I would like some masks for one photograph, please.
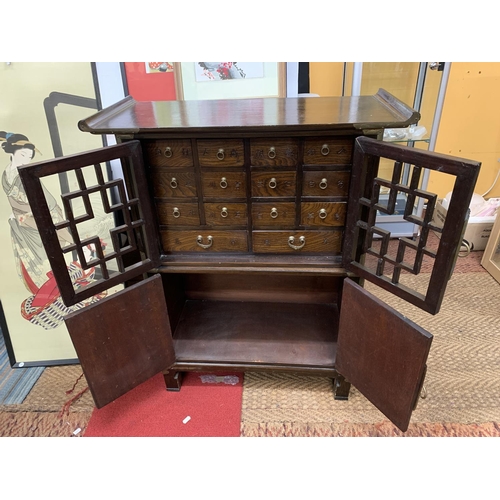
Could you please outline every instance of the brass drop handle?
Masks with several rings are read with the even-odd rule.
[[[321,149],[321,153],[323,156],[327,156],[329,153],[330,152],[328,144],[323,144]]]
[[[275,177],[271,178],[268,185],[269,185],[269,188],[274,189],[277,187],[277,182],[275,178],[273,178]]]
[[[275,219],[276,218],[278,217],[278,212],[277,208],[273,207],[271,210],[270,214],[271,218]]]
[[[270,147],[268,152],[268,156],[271,160],[272,159],[276,158],[276,152],[275,147]]]
[[[166,147],[164,152],[164,156],[168,158],[170,158],[174,155],[173,154],[171,147]]]
[[[303,248],[305,244],[305,236],[300,236],[299,239],[300,244],[299,245],[295,245],[295,238],[294,236],[290,236],[288,239],[288,244],[291,248],[295,250],[299,250]]]
[[[228,211],[227,207],[223,207],[221,211],[221,217],[226,218],[228,215]]]
[[[326,190],[328,183],[327,185],[327,180],[328,179],[324,178],[320,181],[319,185],[320,189],[324,190],[325,188]]]
[[[327,212],[326,209],[320,209],[319,214],[319,218],[324,220],[327,216]]]
[[[170,184],[171,188],[176,189],[178,186],[177,179],[174,177],[173,176],[170,182]]]
[[[175,207],[173,209],[173,215],[175,218],[179,218],[181,214],[179,208]]]
[[[210,234],[207,238],[208,244],[203,244],[203,236],[199,234],[196,241],[198,245],[199,246],[204,249],[207,249],[211,247],[213,243],[213,238]]]
[[[220,161],[224,160],[225,156],[225,154],[224,149],[220,148],[217,153],[216,156],[219,161]]]
[[[226,189],[228,186],[227,180],[226,177],[222,177],[220,182],[220,186],[222,189]]]

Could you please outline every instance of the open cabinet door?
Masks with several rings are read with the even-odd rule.
[[[138,140],[122,144],[25,166],[19,171],[34,218],[51,267],[61,298],[74,311],[64,319],[97,407],[101,407],[173,364],[174,352],[161,275],[157,275],[115,293],[116,287],[128,281],[137,281],[142,275],[160,265],[159,240],[144,170],[141,148]],[[63,176],[68,188],[57,201],[46,190],[42,181],[47,182],[53,177]],[[120,161],[124,178],[108,178],[106,162]]]
[[[337,371],[351,383],[402,431],[406,431],[422,387],[426,370],[426,363],[433,336],[409,320],[349,279],[345,279],[344,284],[340,317],[337,351],[335,367]]]
[[[344,243],[343,260],[345,268],[360,277],[376,284],[431,314],[435,314],[439,311],[447,283],[453,270],[468,215],[469,207],[481,163],[383,142],[365,137],[358,137],[355,143]],[[448,176],[453,188],[447,216],[442,228],[433,221],[434,209],[438,200],[436,195],[421,188],[424,169],[437,171]],[[406,221],[414,223],[418,230],[414,238],[399,238],[395,245],[390,232],[376,225],[376,218],[379,213],[390,215],[402,215]],[[416,288],[410,278],[425,269],[423,286]],[[425,209],[421,215],[417,208],[424,205]],[[431,238],[433,232],[439,234],[439,238]]]

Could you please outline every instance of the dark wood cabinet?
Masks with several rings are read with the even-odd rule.
[[[126,288],[68,316],[66,322],[97,407],[103,406],[161,370],[169,390],[180,390],[183,371],[250,370],[277,370],[332,377],[335,398],[347,399],[351,382],[401,429],[405,431],[423,383],[432,336],[368,293],[361,285],[368,279],[434,315],[438,312],[455,260],[479,168],[479,163],[381,142],[384,128],[405,127],[418,121],[420,115],[381,89],[375,96],[327,98],[276,98],[220,101],[136,102],[129,97],[79,123],[81,130],[97,134],[115,134],[119,145],[22,167],[20,171],[63,299],[69,306],[123,282]],[[422,173],[425,168],[442,171],[455,178],[449,215],[443,228],[434,227],[431,216],[437,197],[421,188]],[[53,221],[44,196],[42,178],[60,172],[74,172],[78,187],[62,196],[65,220]],[[81,223],[94,215],[88,199],[99,193],[104,212],[114,214],[115,227],[110,230],[112,246],[102,249],[97,236],[81,230]],[[418,237],[395,240],[375,222],[379,213],[394,213],[397,198],[405,198],[405,219],[418,226]],[[83,287],[77,286],[67,269],[68,253],[76,255],[83,269],[96,268],[102,277]],[[426,290],[411,290],[405,283],[405,276],[419,273],[424,262],[431,267]],[[119,159],[123,176],[106,181],[102,173],[104,163]],[[68,230],[74,242],[62,247],[57,233]],[[87,210],[74,215],[71,200],[82,199]],[[427,208],[422,215],[416,213],[417,202],[423,199]],[[89,261],[83,248],[94,244],[95,254]],[[432,230],[442,233],[435,245],[429,243]],[[93,184],[84,179],[89,167],[97,180]]]

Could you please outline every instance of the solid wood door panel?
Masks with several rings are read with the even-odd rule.
[[[351,280],[346,278],[343,289],[337,349],[336,369],[397,426],[403,431],[407,430],[412,411],[416,406],[426,369],[426,362],[432,341],[432,335],[394,310]]]
[[[65,317],[65,322],[76,351],[96,406],[100,408],[104,406],[173,364],[175,359],[172,337],[161,276],[156,275]]]

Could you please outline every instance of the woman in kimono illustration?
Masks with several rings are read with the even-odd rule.
[[[98,295],[71,307],[66,307],[63,303],[40,238],[17,168],[30,162],[38,151],[25,135],[0,132],[0,143],[3,150],[10,155],[10,162],[2,173],[1,183],[12,209],[12,213],[8,220],[11,230],[11,239],[18,276],[31,295],[21,303],[21,315],[28,321],[45,329],[55,328],[61,324],[65,315],[102,298],[105,294]],[[94,269],[84,270],[77,260],[67,266],[73,283],[78,287],[85,286],[92,282],[95,273]],[[55,199],[44,187],[43,190],[55,223],[64,220],[63,214]],[[73,242],[68,231],[60,231],[59,237],[63,242]]]

